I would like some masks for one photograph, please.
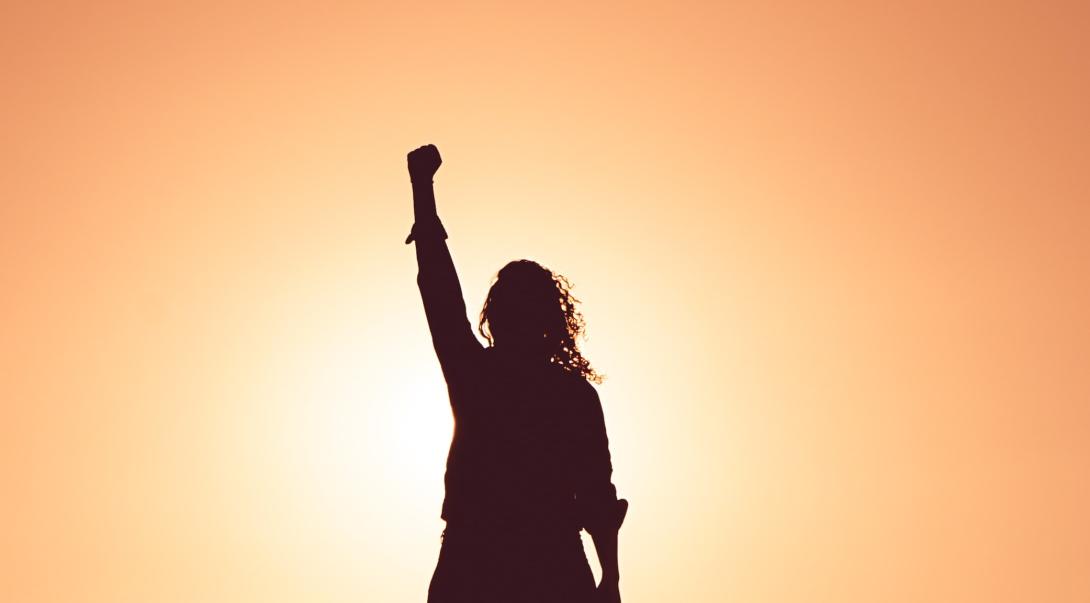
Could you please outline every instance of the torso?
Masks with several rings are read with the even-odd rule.
[[[579,420],[580,378],[571,375],[554,365],[520,366],[507,361],[490,347],[466,371],[452,389],[455,430],[447,465],[446,484],[447,489],[443,516],[449,521],[495,522],[530,525],[579,526],[574,514],[574,469],[579,450],[576,427]]]

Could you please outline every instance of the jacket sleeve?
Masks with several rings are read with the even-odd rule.
[[[437,216],[432,221],[415,223],[407,243],[415,241],[418,270],[417,281],[434,347],[448,385],[453,384],[483,348],[474,335],[466,312],[466,308],[455,267],[445,239],[447,235]]]
[[[586,383],[586,402],[582,406],[582,415],[580,419],[580,434],[581,454],[576,464],[577,468],[576,500],[583,526],[592,534],[601,530],[618,528],[624,516],[620,512],[616,488],[612,482],[612,465],[602,407],[597,391],[591,384]]]

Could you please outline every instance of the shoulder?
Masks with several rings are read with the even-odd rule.
[[[558,387],[565,389],[570,393],[581,394],[585,394],[593,391],[593,385],[580,375],[563,367],[558,364],[550,363],[547,370],[551,377]]]
[[[595,386],[581,375],[565,370],[558,370],[558,377],[565,393],[565,397],[569,399],[575,409],[585,412],[601,408],[599,395]]]
[[[581,375],[571,375],[572,379],[576,382],[575,386],[581,397],[587,400],[595,403],[599,402],[599,395],[596,387],[591,382]]]

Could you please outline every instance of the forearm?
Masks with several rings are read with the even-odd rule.
[[[415,222],[407,242],[415,242],[418,265],[418,280],[427,305],[430,297],[433,303],[449,307],[453,303],[463,306],[458,313],[464,316],[464,304],[454,264],[445,241],[447,235],[437,215],[433,182],[429,179],[413,179],[412,184]]]
[[[413,192],[415,222],[409,239],[415,242],[418,267],[418,282],[433,334],[443,335],[444,331],[461,330],[466,319],[465,306],[460,285],[454,264],[445,240],[446,233],[436,213],[434,189],[430,180],[414,180],[412,184]]]
[[[618,546],[618,537],[619,531],[616,529],[604,528],[591,533],[600,565],[602,569],[602,584],[616,583],[619,581]]]

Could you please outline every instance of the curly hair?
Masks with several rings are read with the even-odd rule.
[[[509,263],[501,269],[489,291],[480,314],[478,331],[493,346],[498,333],[511,332],[519,332],[528,341],[541,343],[540,350],[549,362],[570,373],[578,375],[594,383],[602,383],[603,376],[596,372],[580,351],[576,340],[581,336],[585,338],[585,321],[577,306],[580,301],[571,294],[572,285],[568,279],[531,260],[517,260]]]

